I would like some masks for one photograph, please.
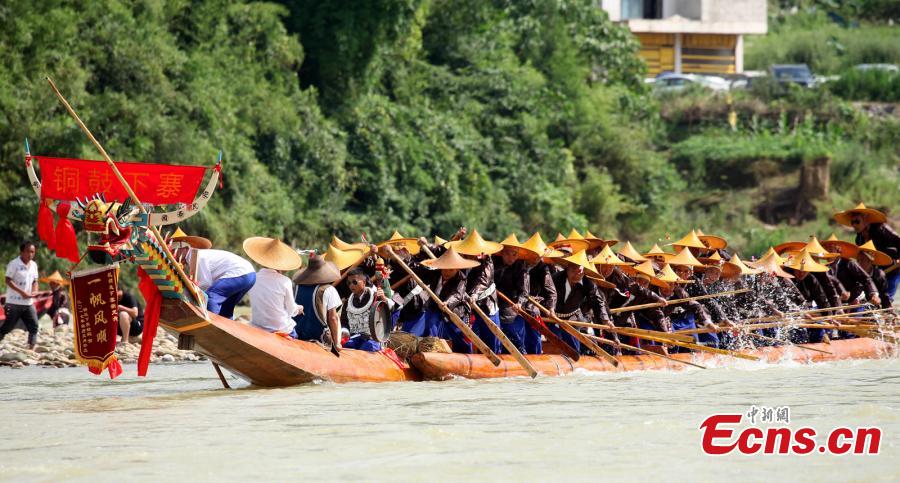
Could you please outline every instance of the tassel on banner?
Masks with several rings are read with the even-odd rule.
[[[146,305],[144,313],[144,326],[142,336],[141,348],[138,360],[138,376],[146,376],[151,356],[153,352],[152,347],[158,328],[162,299],[160,291],[149,276],[140,266],[138,269],[139,283],[139,288],[145,300]]]
[[[45,242],[50,250],[55,250],[56,244],[56,237],[54,229],[54,221],[52,212],[49,207],[47,200],[41,198],[38,212],[37,229],[39,239]]]
[[[60,202],[57,207],[57,214],[59,217],[56,227],[55,235],[56,251],[57,257],[67,259],[73,263],[78,263],[80,259],[79,250],[73,224],[68,218],[68,214],[70,210],[70,205],[66,202]]]

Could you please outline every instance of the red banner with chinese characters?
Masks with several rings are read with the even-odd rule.
[[[100,268],[82,271],[74,273],[71,278],[70,289],[75,339],[75,353],[78,361],[86,364],[92,373],[99,374],[105,369],[109,369],[110,378],[115,378],[123,372],[115,354],[115,350],[118,324],[118,298],[117,294],[118,266],[107,266]]]
[[[34,156],[39,163],[41,182],[41,197],[59,200],[71,200],[89,198],[99,192],[105,193],[107,201],[124,201],[128,196],[126,190],[114,175],[109,165],[104,161],[87,160]],[[142,203],[157,205],[181,203],[189,204],[193,202],[206,172],[205,167],[143,163],[116,162],[117,167]]]

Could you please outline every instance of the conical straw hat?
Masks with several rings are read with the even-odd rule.
[[[752,269],[745,264],[742,261],[737,254],[734,254],[730,260],[723,265],[723,275],[728,278],[737,276],[752,275],[760,273],[760,269]]]
[[[880,211],[866,207],[864,203],[859,203],[855,208],[836,213],[833,218],[839,223],[848,226],[852,226],[851,222],[853,214],[857,213],[865,215],[866,219],[869,223],[883,223],[887,221],[886,215]]]
[[[707,247],[699,238],[696,233],[697,232],[693,230],[690,232],[681,239],[675,242],[668,244],[674,246],[677,250],[680,247],[685,247],[703,249],[707,249]]]
[[[349,243],[342,240],[335,235],[333,235],[330,245],[331,245],[340,250],[346,251],[349,250],[358,250],[363,252],[364,254],[369,252],[369,246],[365,243],[360,242],[358,243]]]
[[[208,249],[212,247],[212,242],[208,239],[203,237],[187,235],[179,226],[171,237],[172,241],[186,244],[193,248],[202,249]]]
[[[594,240],[599,240],[603,242],[603,244],[610,247],[616,245],[619,241],[615,239],[605,239],[592,234],[589,230],[585,232],[584,238],[589,241]]]
[[[589,261],[595,265],[627,266],[631,266],[633,264],[631,263],[623,261],[615,255],[609,245],[605,245],[599,254]]]
[[[805,249],[794,255],[791,256],[784,266],[795,270],[807,272],[828,272],[828,267],[815,261],[807,250]]]
[[[794,278],[794,276],[784,271],[780,266],[785,262],[779,262],[779,257],[776,253],[772,252],[753,264],[753,267],[765,273],[772,274],[782,278]]]
[[[618,254],[623,256],[635,262],[643,262],[648,260],[638,252],[633,246],[630,241],[626,241],[622,248],[619,250]]]
[[[357,249],[343,250],[339,249],[332,245],[329,245],[327,250],[324,255],[324,259],[333,263],[342,271],[352,266],[364,258],[365,254],[363,251]]]
[[[522,244],[523,248],[524,248],[538,254],[539,256],[549,258],[557,258],[565,255],[563,252],[550,248],[543,240],[539,232],[535,232],[527,241]]]
[[[654,244],[651,248],[647,253],[643,254],[644,257],[653,258],[658,258],[663,261],[667,261],[675,256],[675,254],[665,252],[660,248],[658,244]]]
[[[629,267],[623,267],[623,271],[627,274],[631,276],[644,276],[645,279],[652,280],[656,275],[656,271],[655,273],[653,262],[649,260],[647,260],[642,263],[638,265]]]
[[[760,259],[760,260],[767,257],[772,256],[776,263],[780,266],[785,262],[785,259],[778,254],[774,247],[770,247],[764,254]],[[749,266],[753,266],[753,263],[747,262]]]
[[[395,231],[389,239],[376,245],[379,249],[389,244],[393,248],[405,248],[411,255],[415,255],[419,253],[421,249],[417,239],[413,238],[404,237]]]
[[[440,270],[443,269],[466,269],[475,267],[481,264],[477,261],[464,258],[458,254],[454,248],[450,247],[446,252],[436,259],[431,259],[423,261],[422,264],[432,269]]]
[[[557,258],[555,262],[565,265],[576,265],[582,267],[587,275],[588,273],[593,277],[602,279],[602,277],[593,265],[589,261],[585,250],[581,250],[565,258]]]
[[[608,289],[617,287],[616,285],[608,281],[600,275],[596,276],[586,271],[585,277],[592,281],[595,285],[601,288],[606,288]]]
[[[482,238],[478,231],[473,229],[471,233],[463,240],[452,241],[445,244],[445,247],[452,248],[458,253],[462,255],[476,256],[491,255],[496,253],[502,250],[504,246],[499,243],[488,241]]]
[[[556,239],[548,245],[553,249],[569,248],[574,253],[582,250],[586,250],[590,248],[590,243],[574,230],[572,231],[579,236],[575,238],[571,237],[572,233],[570,233],[570,237],[564,237],[560,234],[558,234]]]
[[[804,248],[808,243],[797,241],[791,241],[789,242],[785,242],[775,246],[773,249],[778,255],[788,252],[798,252]]]
[[[437,235],[434,236],[434,241],[435,245],[442,246],[448,242],[448,241]]]
[[[275,270],[284,271],[294,270],[298,268],[302,265],[302,259],[296,251],[286,244],[277,239],[264,237],[251,237],[243,241],[243,250],[251,259],[261,266]]]
[[[821,245],[827,250],[832,253],[838,253],[841,257],[849,259],[856,257],[859,250],[857,246],[853,243],[841,240],[840,241],[833,232],[829,238],[821,242]]]
[[[727,247],[728,245],[727,241],[722,237],[717,236],[713,235],[705,235],[701,230],[697,229],[696,232],[697,236],[709,249],[716,250],[723,249]]]
[[[527,247],[519,241],[516,235],[512,232],[507,238],[500,242],[504,247],[511,247],[516,249],[520,256],[524,255],[529,256],[536,256],[540,257],[541,253],[531,249],[532,248]]]
[[[668,262],[671,265],[679,265],[695,267],[704,267],[706,266],[696,259],[687,247],[683,247],[679,253],[675,256],[669,259]]]
[[[651,284],[661,287],[665,287],[672,283],[685,284],[694,283],[692,281],[681,279],[674,271],[669,264],[665,264],[661,270],[650,280]]]
[[[718,267],[722,265],[724,261],[720,254],[717,250],[714,250],[710,256],[706,257],[698,257],[698,260],[707,265],[707,266]]]
[[[870,240],[858,247],[859,252],[865,253],[871,255],[871,258],[874,264],[880,266],[891,265],[893,261],[890,256],[883,252],[876,249],[872,240]]]
[[[818,258],[832,259],[837,258],[840,256],[838,253],[832,253],[823,247],[815,236],[811,236],[809,241],[804,247],[807,252],[812,256]]]
[[[341,276],[340,271],[334,263],[326,260],[320,256],[314,256],[309,259],[307,267],[297,272],[294,277],[293,280],[296,285],[310,285],[331,284],[339,280]]]
[[[568,238],[573,239],[581,239],[586,241],[589,245],[588,250],[593,250],[597,248],[601,247],[605,245],[605,241],[595,236],[591,235],[590,237],[586,236],[582,236],[576,229],[572,229],[570,233]]]
[[[62,277],[59,271],[54,271],[51,275],[39,279],[40,282],[45,283],[56,283],[62,285],[69,285],[69,281]]]

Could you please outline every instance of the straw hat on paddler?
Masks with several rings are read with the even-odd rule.
[[[449,247],[440,257],[423,261],[422,265],[436,270],[455,269],[459,270],[473,268],[480,265],[478,261],[465,258],[459,255],[453,247]]]
[[[405,248],[411,255],[415,255],[420,252],[421,248],[416,238],[404,237],[395,231],[389,239],[378,244],[377,247],[380,249],[388,245],[395,249]]]
[[[622,260],[617,256],[613,252],[609,245],[606,245],[597,256],[590,260],[591,263],[595,265],[624,266],[630,266],[634,264]]]
[[[264,237],[251,237],[243,241],[243,250],[251,259],[261,266],[275,270],[282,271],[288,271],[298,269],[302,264],[302,259],[298,253],[291,247],[277,239]]]
[[[294,283],[298,285],[311,285],[330,284],[340,280],[341,276],[340,270],[333,262],[325,260],[322,256],[313,256],[309,258],[307,266],[296,274],[293,279]]]
[[[38,279],[42,283],[48,283],[46,284],[55,283],[61,285],[69,285],[69,281],[62,277],[59,271],[54,271],[51,275]]]
[[[449,249],[452,248],[458,253],[462,255],[475,256],[479,256],[492,255],[499,252],[503,249],[503,245],[499,243],[491,241],[487,241],[479,234],[477,230],[473,229],[464,240],[460,240],[447,242],[444,246]]]
[[[340,250],[346,251],[349,250],[357,250],[361,251],[365,254],[369,253],[370,248],[368,244],[360,242],[356,243],[349,243],[340,239],[335,234],[332,238],[330,245]]]
[[[709,267],[716,268],[721,268],[725,260],[721,256],[718,250],[714,250],[711,255],[704,257],[697,257],[698,260]]]
[[[868,223],[883,223],[887,221],[886,214],[878,210],[866,207],[864,203],[859,203],[855,208],[839,212],[834,215],[834,219],[840,224],[848,226],[852,226],[851,222],[854,214],[859,214],[863,215]]]
[[[581,267],[584,269],[585,275],[589,275],[593,278],[604,280],[593,264],[589,261],[585,250],[581,250],[569,256],[555,259],[555,262],[566,267],[572,265]]]
[[[876,249],[872,240],[870,240],[858,247],[859,254],[866,256],[871,259],[873,264],[881,266],[891,265],[893,261],[890,256],[883,252]]]
[[[678,254],[668,260],[668,264],[673,265],[677,265],[701,268],[707,267],[692,254],[687,246],[684,246]]]
[[[859,250],[859,248],[853,243],[841,240],[838,239],[834,233],[827,239],[822,241],[821,244],[825,249],[832,253],[837,253],[840,257],[848,259],[855,258]]]
[[[638,252],[631,243],[630,241],[626,241],[622,248],[620,248],[618,254],[636,263],[647,261],[647,259]]]
[[[730,278],[738,276],[755,275],[762,271],[758,269],[753,269],[749,267],[741,260],[737,254],[734,254],[722,267],[723,274],[726,278]]]
[[[671,284],[691,284],[693,281],[681,279],[674,271],[669,264],[665,264],[658,274],[650,279],[650,283],[656,286],[664,288],[668,287]]]
[[[707,235],[703,233],[699,228],[695,230],[697,236],[709,249],[716,250],[723,249],[728,246],[727,241],[722,237],[717,236],[713,235]]]
[[[806,246],[807,242],[795,241],[790,241],[779,244],[773,247],[774,252],[780,255],[787,252],[798,252]]]
[[[651,248],[647,253],[643,254],[643,257],[654,258],[664,262],[676,256],[674,254],[665,252],[660,248],[658,244],[654,244]]]
[[[815,261],[809,252],[805,248],[798,253],[790,255],[784,266],[798,271],[809,272],[828,272],[828,267]]]
[[[709,249],[700,239],[697,235],[696,231],[693,230],[677,241],[670,243],[676,250],[680,250],[683,248],[695,248],[703,250]]]
[[[762,272],[784,278],[792,279],[794,276],[784,271],[781,267],[784,263],[776,253],[773,251],[758,261],[751,265]]]
[[[606,244],[605,240],[604,240],[589,233],[591,232],[586,232],[586,235],[581,235],[577,230],[573,228],[570,232],[567,238],[572,239],[579,239],[583,240],[588,243],[588,250],[593,250],[601,247]]]
[[[588,230],[585,233],[584,238],[590,242],[596,240],[600,241],[606,246],[613,246],[618,244],[619,240],[615,239],[607,239],[599,237],[593,234]]]
[[[778,266],[782,266],[786,260],[778,254],[774,247],[770,247],[763,255],[759,260],[761,260],[767,257],[772,257]],[[749,266],[754,267],[756,262],[746,262]]]
[[[171,242],[182,243],[192,248],[203,249],[208,249],[212,247],[212,242],[208,239],[203,237],[187,235],[179,226],[171,237]]]
[[[574,228],[570,233],[568,237],[564,237],[560,234],[558,234],[556,239],[549,244],[550,247],[559,250],[566,251],[566,249],[570,250],[573,254],[579,251],[590,249],[591,244],[580,235]]]
[[[524,244],[519,241],[515,233],[512,233],[499,243],[506,248],[514,248],[519,256],[540,256],[541,254],[537,252],[525,247]]]
[[[531,237],[522,244],[523,248],[536,253],[541,257],[546,258],[556,258],[565,256],[565,254],[561,251],[550,248],[544,241],[539,232],[535,232]]]
[[[324,256],[324,259],[333,263],[342,271],[356,264],[365,257],[365,253],[358,249],[341,250],[330,244]]]
[[[642,263],[634,266],[627,267],[623,267],[623,271],[630,276],[643,278],[649,281],[656,277],[656,273],[653,262],[651,260],[647,260]]]
[[[434,238],[434,244],[440,246],[442,246],[448,242],[449,241],[437,235],[435,235]]]

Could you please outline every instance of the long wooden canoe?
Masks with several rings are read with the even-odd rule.
[[[422,374],[425,379],[442,380],[458,377],[476,379],[527,376],[527,372],[509,355],[501,355],[502,363],[496,367],[480,354],[417,353],[411,357],[411,362]],[[830,354],[805,350],[794,346],[765,347],[745,352],[759,357],[762,362],[774,363],[785,360],[805,362],[818,362],[848,359],[870,359],[886,357],[892,353],[890,344],[869,338],[835,340],[828,344],[805,344],[808,346],[830,352]],[[544,376],[558,376],[568,374],[580,369],[586,371],[613,372],[647,370],[683,370],[686,365],[649,355],[621,356],[619,368],[606,361],[592,356],[581,356],[577,362],[564,355],[526,355],[535,368]],[[706,353],[678,353],[670,357],[700,364],[716,366],[733,365],[737,359],[732,357]]]
[[[283,387],[319,381],[348,382],[377,382],[421,380],[419,372],[405,363],[401,365],[384,354],[355,350],[342,350],[339,357],[316,343],[287,339],[252,326],[211,314],[207,322],[193,305],[169,299],[163,301],[160,316],[160,325],[166,330],[179,336],[179,347],[196,351],[254,385],[266,387]]]
[[[433,380],[444,380],[456,377],[479,379],[525,376],[525,371],[511,356],[503,355],[501,365],[495,366],[481,354],[417,353],[410,358],[410,364],[397,362],[384,354],[345,349],[337,356],[316,343],[287,339],[252,326],[211,314],[208,321],[193,305],[177,300],[165,299],[162,305],[160,321],[164,329],[179,336],[179,347],[196,351],[254,385],[266,387],[283,387],[320,381],[345,382],[375,382]],[[867,338],[833,341],[829,344],[808,344],[832,353],[813,352],[790,346],[769,347],[747,352],[771,363],[787,360],[814,362],[834,360],[883,358],[893,354],[891,344]],[[648,370],[682,370],[685,365],[652,356],[622,356],[619,368],[593,356],[582,356],[577,362],[563,355],[546,354],[525,356],[543,376],[560,376],[580,370],[606,372]],[[735,358],[704,353],[683,353],[671,357],[703,364],[717,366],[734,364]]]

